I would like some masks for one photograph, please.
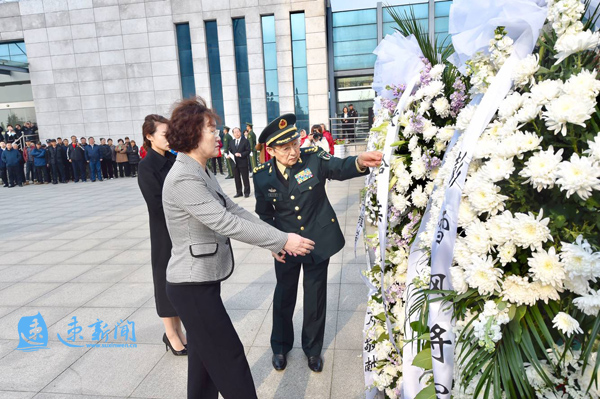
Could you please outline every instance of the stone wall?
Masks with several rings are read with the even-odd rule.
[[[196,93],[211,102],[204,21],[217,20],[226,123],[230,126],[238,126],[246,121],[240,121],[239,114],[232,25],[232,18],[245,17],[246,24],[254,130],[259,133],[267,123],[262,44],[261,15],[275,14],[281,113],[294,112],[292,64],[289,13],[296,11],[305,11],[309,93],[309,111],[311,123],[326,122],[328,117],[327,57],[324,0],[295,1],[291,0],[22,0],[0,4],[0,41],[24,39],[30,64],[30,75],[41,139],[59,136],[131,137],[141,141],[141,126],[145,115],[155,112],[169,117],[172,104],[181,97],[181,92],[175,30],[175,23],[190,22]]]

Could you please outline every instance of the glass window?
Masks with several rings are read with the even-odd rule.
[[[339,12],[333,13],[333,40],[334,62],[334,71],[342,70],[372,68],[376,58],[372,53],[377,45],[377,20],[376,9],[367,9],[363,10],[359,10]]]
[[[371,88],[373,80],[373,76],[371,74],[366,76],[341,77],[336,79],[337,102],[336,106],[337,116],[341,115],[344,106],[352,104],[360,116],[368,115],[368,110],[373,104],[373,100],[375,96],[375,92]]]
[[[296,125],[298,129],[306,129],[308,132],[309,124],[308,95],[308,82],[306,64],[306,45],[305,26],[304,13],[295,13],[291,14],[292,50],[292,60],[294,83],[295,112],[297,119]]]
[[[241,124],[252,123],[252,112],[248,60],[245,18],[233,18],[233,26],[235,58],[237,78],[239,112]]]
[[[451,38],[448,33],[449,27],[449,15],[450,7],[453,1],[443,1],[435,3],[435,28],[436,40],[437,44],[445,47],[451,44]]]
[[[407,17],[411,17],[411,11],[426,34],[429,30],[428,13],[429,12],[427,3],[421,3],[423,4],[418,4],[390,7],[388,8],[392,10],[399,16],[404,18]],[[384,38],[388,34],[393,34],[397,25],[392,17],[387,7],[383,12],[383,34]]]
[[[194,77],[193,64],[193,60],[191,46],[190,28],[188,23],[176,24],[176,31],[179,62],[181,83],[182,97],[187,98],[192,97],[196,95]]]
[[[277,64],[276,42],[275,31],[275,20],[273,15],[262,16],[263,48],[265,79],[266,102],[267,112],[267,118],[269,122],[280,116]]]
[[[211,96],[212,98],[212,107],[220,118],[221,123],[218,127],[220,130],[225,123],[223,99],[222,84],[220,61],[220,55],[218,43],[218,33],[216,21],[205,21],[205,28],[208,60]]]
[[[0,61],[9,61],[23,63],[27,63],[27,57],[25,43],[23,42],[14,42],[10,43],[0,43]]]
[[[333,13],[333,27],[349,26],[371,24],[376,24],[377,20],[376,9],[364,9],[366,10],[346,11]]]

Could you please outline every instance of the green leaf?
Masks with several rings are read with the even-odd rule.
[[[416,395],[415,399],[436,399],[436,395],[435,386],[433,385],[428,385]]]
[[[431,370],[432,368],[431,348],[426,348],[419,352],[415,357],[412,364],[417,367],[423,368],[425,370]]]

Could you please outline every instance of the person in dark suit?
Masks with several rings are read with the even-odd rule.
[[[349,104],[348,116],[350,120],[349,137],[351,140],[355,140],[356,127],[358,120],[358,113],[356,109],[355,110],[353,104]]]
[[[242,181],[243,179],[244,195],[246,198],[250,196],[250,191],[248,158],[251,153],[250,143],[242,134],[240,129],[236,127],[233,129],[234,137],[229,143],[229,152],[235,156],[235,162],[233,162],[234,175],[236,188],[236,194],[233,198],[242,197]]]
[[[272,363],[276,370],[284,370],[287,364],[286,355],[292,348],[294,340],[293,323],[292,319],[295,308],[300,270],[303,269],[304,307],[304,316],[302,332],[302,347],[308,359],[308,367],[315,372],[322,372],[323,362],[321,355],[325,328],[327,281],[327,270],[330,258],[344,247],[345,241],[336,215],[327,197],[325,185],[327,179],[344,180],[368,174],[368,167],[380,166],[382,153],[375,151],[345,158],[335,158],[318,146],[300,149],[299,134],[295,126],[296,118],[295,114],[285,114],[271,122],[260,135],[259,142],[266,144],[267,152],[274,158],[255,168],[253,177],[256,201],[256,212],[263,221],[285,232],[293,232],[316,242],[315,249],[305,256],[288,258],[282,253],[273,253],[277,281],[273,303],[273,327],[271,337],[271,345],[273,353]]]
[[[71,136],[72,143],[67,147],[67,157],[72,166],[73,170],[73,179],[76,184],[81,178],[81,182],[86,182],[85,153],[84,147],[81,146],[77,141],[77,136]]]
[[[234,255],[231,243],[231,238],[274,251],[287,250],[290,254],[305,255],[313,249],[313,242],[296,234],[287,234],[265,223],[230,199],[222,190],[216,178],[207,168],[207,162],[218,153],[216,122],[217,116],[200,97],[181,101],[172,112],[169,129],[166,137],[170,147],[178,152],[176,160],[164,182],[162,201],[165,218],[173,247],[167,270],[167,295],[185,326],[188,340],[188,378],[187,395],[189,399],[217,399],[220,392],[225,399],[256,399],[257,395],[243,347],[221,298],[221,282],[229,277],[234,271]]]
[[[175,156],[169,150],[169,145],[165,136],[168,129],[168,120],[163,116],[151,114],[146,117],[142,128],[143,132],[144,146],[147,150],[147,155],[139,164],[138,184],[148,207],[150,228],[151,252],[152,269],[156,310],[166,329],[162,339],[166,346],[171,348],[172,353],[177,356],[187,355],[186,345],[187,341],[182,329],[181,321],[167,296],[166,289],[166,272],[171,253],[172,246],[163,211],[162,192],[164,181],[175,161]]]
[[[63,161],[63,157],[64,149],[56,144],[58,140],[52,139],[50,145],[47,149],[48,161],[47,161],[51,168],[52,172],[52,184],[58,184],[59,180],[62,184],[66,182],[65,170]]]
[[[222,138],[223,146],[222,150],[223,154],[227,154],[229,151],[229,146],[233,139],[230,133],[230,128],[227,126],[223,126],[223,136]],[[232,165],[233,161],[229,158],[226,157],[225,160],[228,173],[226,179],[233,179],[233,167]]]

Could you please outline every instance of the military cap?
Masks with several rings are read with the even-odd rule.
[[[296,116],[292,112],[281,116],[270,122],[267,127],[263,130],[259,137],[258,142],[271,146],[283,145],[296,139],[300,136],[295,125],[296,121]]]
[[[230,129],[228,126],[224,125],[223,128],[224,131],[225,129],[229,131]]]
[[[249,122],[244,123],[248,126],[253,127],[253,123]]]

